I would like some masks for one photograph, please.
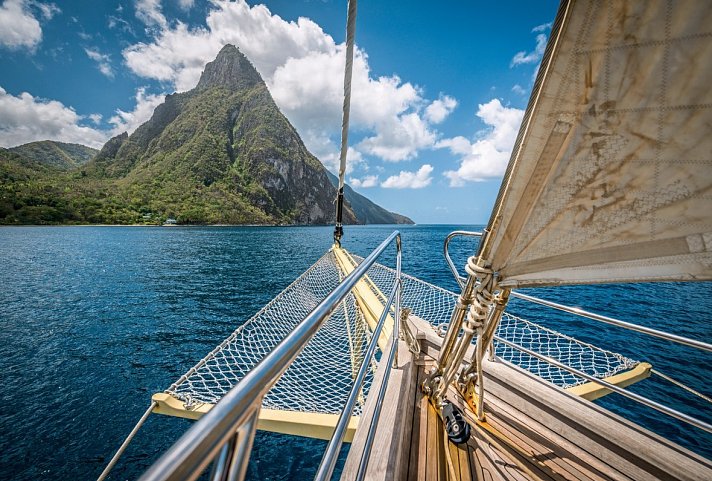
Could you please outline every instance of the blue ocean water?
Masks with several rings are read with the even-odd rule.
[[[3,412],[0,416],[0,479],[94,479],[149,404],[151,393],[162,391],[323,254],[331,245],[330,227],[16,227],[0,229],[0,396]],[[532,294],[706,341],[712,340],[712,283],[654,284],[533,289]],[[712,355],[659,340],[513,300],[510,310],[549,327],[635,359],[649,361],[657,369],[709,395]],[[312,477],[326,442],[269,433],[258,433],[248,475],[250,479],[299,480]],[[452,230],[477,226],[401,226],[405,272],[454,291],[457,287],[442,258],[442,239]],[[150,417],[109,479],[135,479],[191,425],[188,421],[155,415]],[[712,457],[712,437],[619,396],[611,394],[598,403],[707,457]],[[655,376],[633,386],[632,390],[712,423],[710,405]],[[366,255],[396,227],[390,226],[347,227],[343,245],[356,254]],[[460,267],[474,248],[471,241],[459,241],[451,248]]]

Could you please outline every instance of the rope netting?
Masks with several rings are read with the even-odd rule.
[[[260,311],[242,325],[186,374],[165,391],[183,401],[188,409],[200,403],[215,403],[237,383],[338,285],[344,276],[339,267],[335,256],[331,251],[326,254]],[[264,399],[262,407],[275,410],[325,413],[340,413],[370,338],[370,331],[353,295],[349,294]],[[497,335],[519,345],[541,353],[599,378],[605,378],[634,367],[637,362],[509,314],[504,313]],[[413,314],[427,321],[435,328],[448,323],[457,299],[457,294],[403,273],[402,307],[410,308]],[[497,356],[563,388],[571,387],[586,381],[521,352],[495,342]],[[377,295],[390,292],[395,282],[395,270],[375,263],[367,274]],[[376,367],[372,362],[372,368],[364,384],[363,395],[354,415],[359,415]],[[354,256],[356,263],[363,259]]]
[[[616,353],[610,352],[505,312],[502,317],[497,333],[499,337],[523,347],[552,358],[564,364],[575,368],[597,378],[602,379],[633,368],[639,363]],[[511,347],[495,341],[495,352],[497,356],[531,372],[564,389],[589,382],[568,372]]]
[[[241,326],[167,391],[190,407],[198,403],[215,403],[237,383],[334,289],[343,278],[333,253],[328,252],[273,300]],[[349,294],[317,333],[262,402],[264,408],[288,411],[327,413],[340,413],[353,382],[353,377],[361,364],[370,337],[364,318],[358,309],[353,295]],[[364,383],[364,392],[368,391],[373,375],[371,370]],[[361,413],[358,405],[355,414]]]
[[[498,328],[496,335],[518,345],[553,358],[562,363],[601,379],[634,368],[638,363],[619,354],[603,349],[505,312]],[[435,328],[447,325],[457,300],[457,294],[403,273],[403,287],[402,306],[410,308],[413,314],[427,321]],[[520,351],[495,341],[495,354],[500,358],[518,366],[562,388],[567,388],[586,383],[587,381]],[[376,264],[369,272],[369,277],[379,287],[392,285],[395,275],[395,270]],[[353,256],[359,263],[363,258]]]

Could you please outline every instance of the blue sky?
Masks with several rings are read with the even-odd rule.
[[[223,44],[234,43],[246,54],[261,73],[280,108],[293,123],[312,152],[334,172],[338,156],[346,1],[292,0],[268,1],[263,4],[242,1],[160,0],[84,1],[2,0],[0,16],[0,146],[9,147],[36,140],[52,139],[100,147],[106,139],[125,130],[130,132],[147,119],[166,93],[189,90],[196,84],[204,63],[212,59]],[[348,182],[357,190],[388,209],[408,215],[419,223],[485,223],[488,218],[559,2],[551,0],[536,2],[408,2],[360,1],[358,11]]]

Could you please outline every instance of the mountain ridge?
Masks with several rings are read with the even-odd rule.
[[[49,166],[57,171],[53,177],[40,168],[34,179],[39,197],[17,188],[3,196],[27,198],[32,219],[47,213],[50,223],[57,221],[101,223],[158,223],[170,216],[185,224],[330,224],[334,221],[336,191],[330,173],[306,148],[294,127],[278,109],[266,85],[248,59],[234,46],[226,45],[212,62],[207,64],[196,87],[189,91],[167,95],[164,102],[155,109],[152,117],[130,135],[124,133],[109,140],[91,160],[72,169]],[[390,213],[349,189],[344,214],[345,223],[366,223],[374,220],[387,223],[413,223],[408,218]],[[7,214],[11,209],[5,201],[5,221],[0,208],[0,223],[26,223],[28,216]],[[352,209],[351,202],[357,205],[362,218]],[[7,154],[0,153],[5,159],[3,165],[10,166]],[[11,174],[28,177],[27,170]]]
[[[7,149],[28,159],[41,163],[56,167],[62,170],[69,170],[83,165],[90,161],[98,152],[97,150],[81,144],[71,143],[49,140],[31,142]]]

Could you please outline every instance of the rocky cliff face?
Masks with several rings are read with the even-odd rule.
[[[314,224],[331,223],[335,217],[333,198],[337,195],[323,166],[306,148],[293,127],[278,109],[260,75],[235,46],[227,45],[220,52],[215,60],[207,65],[196,88],[188,92],[170,95],[155,111],[151,119],[136,130],[131,136],[111,139],[90,168],[98,175],[120,178],[125,187],[133,191],[140,191],[147,203],[160,209],[171,203],[178,206],[171,215],[188,222],[287,223]],[[348,206],[345,218],[348,222],[358,222]]]
[[[344,193],[344,198],[349,204],[359,222],[365,224],[415,224],[410,218],[396,213],[390,212],[354,191],[348,184],[345,184]],[[338,188],[338,177],[328,171],[327,173],[332,184],[336,188]]]

